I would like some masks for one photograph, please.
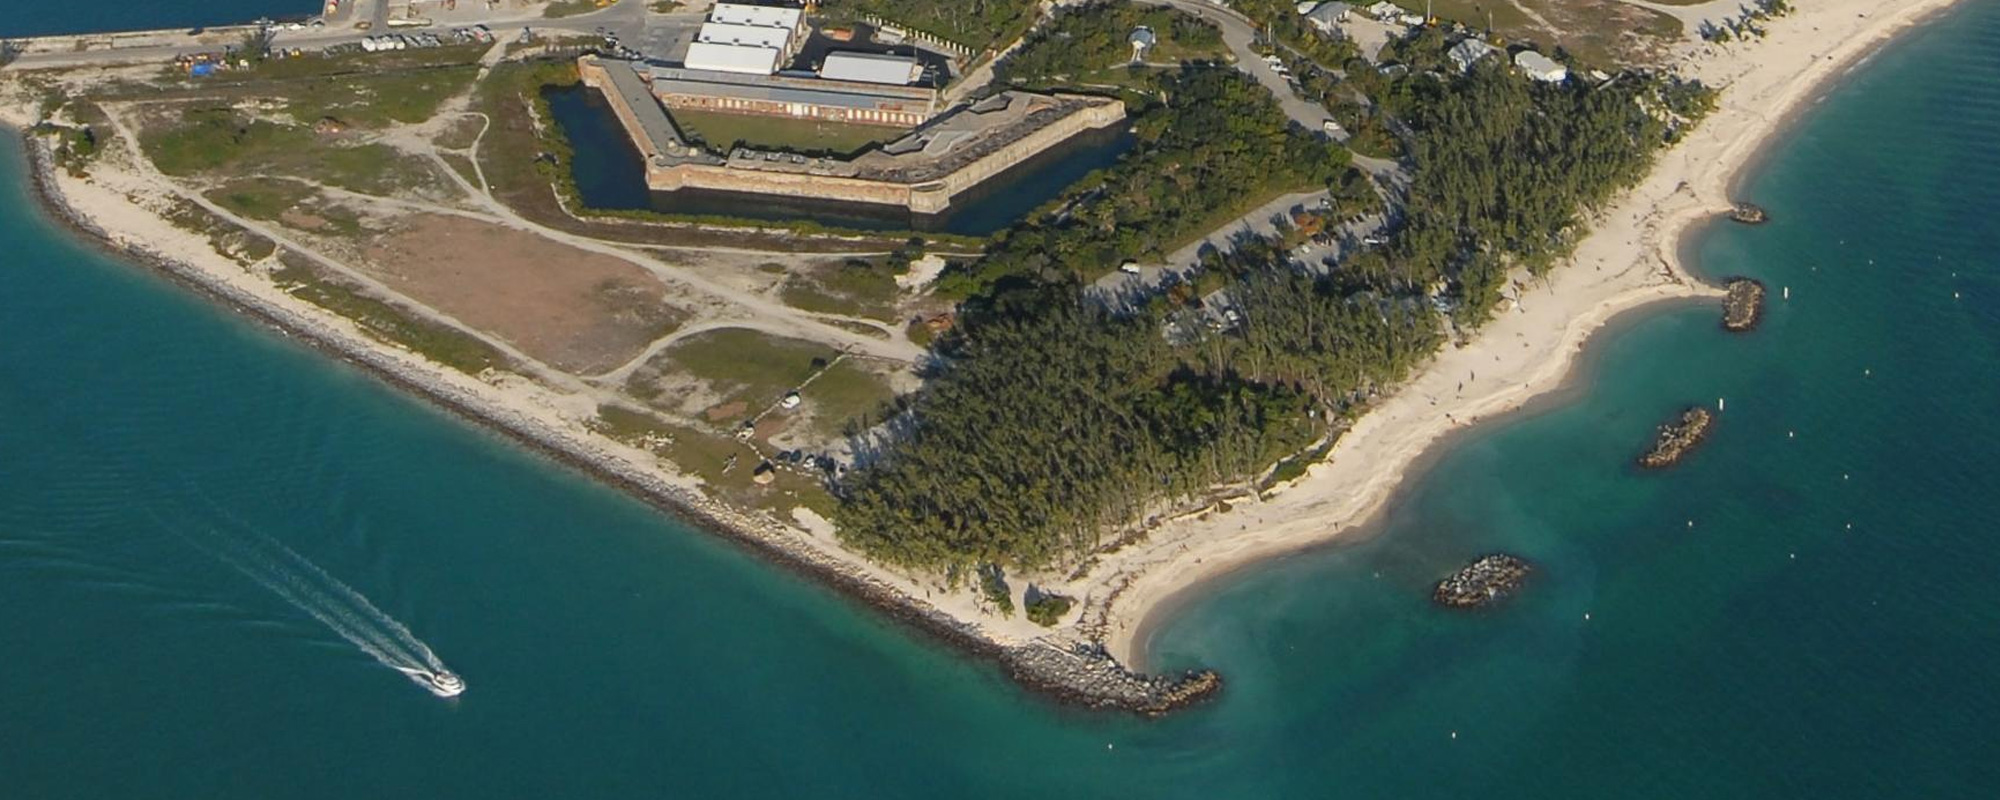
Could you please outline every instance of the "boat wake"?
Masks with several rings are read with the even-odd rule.
[[[385,666],[396,670],[439,697],[454,697],[466,690],[463,680],[444,665],[434,652],[405,626],[372,604],[367,598],[278,541],[247,526],[222,509],[216,509],[229,525],[187,530],[160,519],[162,525],[259,584],[317,620]]]

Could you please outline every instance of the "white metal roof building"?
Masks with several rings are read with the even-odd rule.
[[[687,68],[692,69],[756,75],[770,75],[777,71],[780,54],[778,48],[698,41],[691,44],[684,62]]]
[[[797,30],[803,22],[803,9],[728,3],[716,3],[710,11],[709,22],[716,23]]]
[[[1461,72],[1469,72],[1478,61],[1496,52],[1497,48],[1478,38],[1469,38],[1459,42],[1448,51],[1448,56]]]
[[[1553,83],[1559,83],[1567,79],[1568,72],[1565,66],[1535,51],[1524,50],[1514,55],[1514,63],[1524,74],[1535,80]]]
[[[827,55],[819,71],[820,77],[826,79],[892,85],[907,85],[917,80],[922,74],[922,66],[915,57],[880,54],[836,51]]]
[[[711,22],[701,26],[695,40],[705,43],[766,47],[782,51],[789,47],[793,34],[788,29]]]

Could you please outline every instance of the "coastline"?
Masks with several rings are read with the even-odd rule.
[[[1460,439],[1498,417],[1513,418],[1557,402],[1586,378],[1577,368],[1598,333],[1663,304],[1720,300],[1721,289],[1704,284],[1683,257],[1690,238],[1729,206],[1738,180],[1832,79],[1844,76],[1882,41],[1957,0],[1884,0],[1887,12],[1864,0],[1828,0],[1773,23],[1769,39],[1722,50],[1697,42],[1686,45],[1689,75],[1726,90],[1719,109],[1678,146],[1664,153],[1642,184],[1591,220],[1592,232],[1550,279],[1528,282],[1515,292],[1517,305],[1460,347],[1448,348],[1373,408],[1303,478],[1228,512],[1168,522],[1139,542],[1107,555],[1084,577],[1035,581],[1049,590],[1079,598],[1081,608],[1052,630],[986,613],[966,591],[931,593],[937,582],[867,562],[837,546],[823,520],[801,519],[797,525],[741,512],[708,499],[694,482],[650,454],[585,431],[575,406],[589,399],[513,376],[469,377],[374,339],[349,321],[292,297],[156,215],[140,198],[160,186],[130,165],[107,169],[103,182],[60,174],[39,137],[12,128],[28,153],[32,190],[49,217],[90,242],[451,412],[847,596],[973,657],[994,660],[1011,679],[1036,692],[1073,705],[1159,714],[1212,697],[1223,684],[1212,670],[1153,677],[1143,673],[1145,635],[1201,588],[1258,562],[1373,531],[1383,511]]]
[[[1386,533],[1386,515],[1395,511],[1438,464],[1467,442],[1546,413],[1556,412],[1585,393],[1599,374],[1597,360],[1606,344],[1624,331],[1659,314],[1707,306],[1713,299],[1705,293],[1683,297],[1663,299],[1622,309],[1597,328],[1555,386],[1525,399],[1517,406],[1470,424],[1453,427],[1437,437],[1407,465],[1381,502],[1377,513],[1341,534],[1309,542],[1264,558],[1236,563],[1193,580],[1160,598],[1145,614],[1131,634],[1130,646],[1137,660],[1143,662],[1155,633],[1179,612],[1201,601],[1210,591],[1266,564],[1327,548],[1342,547],[1363,542]],[[1145,669],[1144,663],[1131,665],[1134,670]]]
[[[1146,637],[1198,589],[1259,562],[1366,533],[1410,479],[1420,476],[1468,428],[1515,414],[1564,385],[1590,339],[1619,316],[1669,300],[1720,297],[1683,258],[1691,237],[1730,206],[1742,176],[1778,143],[1798,114],[1886,40],[1956,4],[1957,0],[1908,0],[1880,3],[1857,0],[1827,0],[1770,23],[1767,38],[1722,50],[1698,41],[1686,47],[1687,76],[1724,90],[1719,107],[1681,143],[1663,153],[1649,176],[1593,222],[1591,233],[1548,281],[1521,292],[1522,308],[1490,322],[1468,346],[1443,352],[1362,419],[1304,478],[1232,513],[1167,523],[1141,544],[1110,557],[1087,589],[1083,625],[1095,630],[1112,656],[1133,669],[1144,669]],[[1501,375],[1452,385],[1497,361]],[[1527,314],[1529,307],[1567,307],[1570,314]],[[1598,282],[1582,271],[1585,265],[1615,273]],[[1508,358],[1515,340],[1534,357]]]
[[[47,221],[108,255],[153,272],[207,300],[360,370],[394,388],[428,401],[455,416],[500,435],[538,455],[603,482],[691,526],[746,549],[765,560],[814,581],[965,654],[996,662],[1010,678],[1027,688],[1062,703],[1156,715],[1211,697],[1221,688],[1220,677],[1208,670],[1169,676],[1142,675],[1123,668],[1095,648],[1036,641],[1011,642],[914,595],[873,572],[796,539],[798,532],[752,518],[702,496],[697,489],[670,481],[634,453],[614,452],[625,447],[543,419],[504,399],[487,396],[484,382],[432,364],[418,355],[376,342],[345,320],[297,302],[287,304],[231,280],[229,273],[205,268],[197,262],[220,262],[241,276],[249,273],[209,251],[206,258],[159,250],[109,230],[72,195],[88,182],[59,173],[45,142],[18,127],[0,121],[0,129],[21,141],[29,185],[26,190]]]

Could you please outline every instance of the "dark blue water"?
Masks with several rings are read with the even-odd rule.
[[[651,192],[645,184],[643,159],[599,93],[579,86],[546,92],[553,115],[574,147],[573,175],[586,207],[605,209],[648,209],[665,213],[778,221],[807,220],[830,226],[862,230],[915,230],[981,236],[1007,228],[1093,171],[1113,165],[1134,143],[1133,137],[1122,131],[1089,132],[1020,164],[955,198],[952,209],[943,215],[914,215],[898,207],[828,201],[823,202],[695,190]]]
[[[0,14],[0,37],[24,37],[75,33],[203,27],[250,22],[261,17],[286,18],[319,14],[325,6],[316,0],[205,0],[199,3],[177,2],[128,2],[123,0],[77,3],[57,3],[12,0]]]
[[[1764,228],[1719,227],[1697,246],[1704,268],[1793,289],[1754,336],[1721,334],[1714,309],[1665,310],[1636,319],[1592,350],[1586,383],[1561,403],[1471,436],[1414,485],[1371,540],[1289,558],[1224,585],[1161,631],[1153,661],[1218,665],[1230,678],[1220,702],[1158,723],[1056,709],[1018,691],[991,668],[942,650],[839,598],[123,264],[82,249],[31,212],[10,140],[0,166],[0,610],[0,798],[1276,797],[1987,797],[2000,777],[1993,664],[2000,655],[2000,496],[1993,489],[2000,464],[2000,158],[2000,4],[1982,3],[1913,34],[1825,103],[1744,190],[1777,218]],[[313,566],[286,573],[307,586],[338,580],[381,610],[356,624],[378,634],[399,623],[471,684],[455,703],[428,695],[266,584],[218,555],[279,541]],[[1528,554],[1544,567],[1531,592],[1493,613],[1451,616],[1429,607],[1428,582],[1493,548]],[[1641,475],[1628,465],[1654,425],[1679,406],[1728,397],[1716,436],[1676,471]]]

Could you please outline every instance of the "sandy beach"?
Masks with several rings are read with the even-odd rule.
[[[1598,217],[1570,263],[1519,293],[1517,305],[1489,324],[1466,346],[1448,349],[1368,414],[1304,477],[1258,501],[1244,501],[1227,513],[1170,522],[1151,532],[1146,541],[1104,558],[1090,577],[1071,587],[1086,597],[1081,626],[1102,638],[1111,655],[1142,670],[1150,618],[1182,592],[1258,561],[1331,541],[1371,524],[1426,453],[1455,431],[1505,414],[1560,386],[1592,334],[1623,313],[1672,299],[1719,297],[1719,291],[1690,274],[1678,255],[1683,235],[1694,225],[1730,208],[1732,181],[1830,79],[1837,78],[1895,33],[1953,4],[1955,0],[1824,0],[1798,3],[1792,15],[1770,22],[1765,39],[1717,46],[1695,41],[1683,46],[1681,73],[1724,90],[1719,108],[1687,138],[1664,155],[1646,180]],[[1736,4],[1676,9],[1684,19],[1728,13]]]

